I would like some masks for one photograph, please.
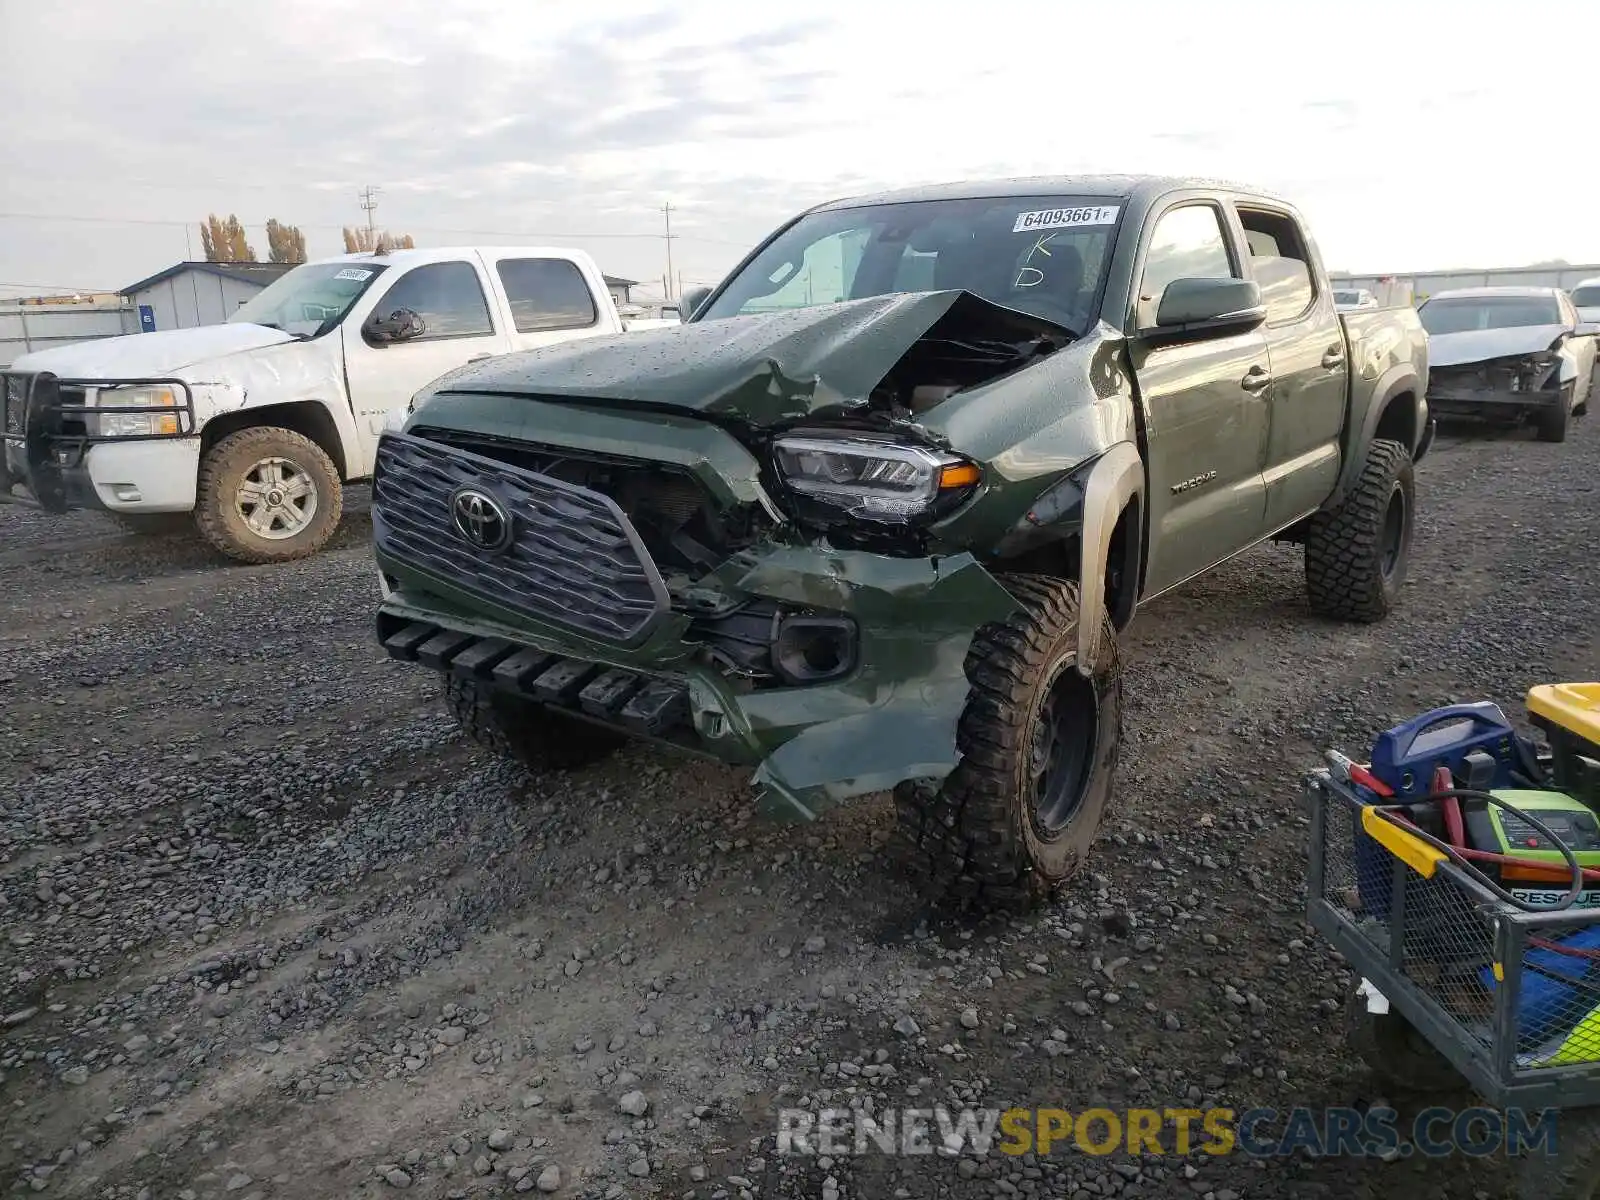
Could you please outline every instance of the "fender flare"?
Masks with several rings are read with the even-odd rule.
[[[1394,398],[1403,392],[1410,391],[1413,395],[1413,434],[1408,449],[1415,460],[1428,439],[1428,412],[1425,381],[1412,363],[1401,362],[1394,365],[1377,380],[1372,390],[1373,398],[1364,415],[1359,437],[1350,444],[1334,491],[1323,508],[1331,508],[1338,504],[1364,469],[1366,453],[1375,437],[1380,420]]]
[[[1079,579],[1080,589],[1076,665],[1082,676],[1092,676],[1105,612],[1105,575],[1112,534],[1127,503],[1145,492],[1146,470],[1135,444],[1120,441],[1094,462],[1084,483]]]

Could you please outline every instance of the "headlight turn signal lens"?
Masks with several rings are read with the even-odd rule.
[[[100,413],[95,416],[96,434],[102,437],[130,437],[177,436],[182,432],[178,413],[156,411],[149,413]],[[104,408],[147,408],[155,410],[178,407],[180,402],[177,390],[169,386],[103,388],[97,394],[97,405]]]

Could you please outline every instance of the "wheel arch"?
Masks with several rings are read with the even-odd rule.
[[[991,561],[992,568],[1010,573],[1035,574],[1079,583],[1085,610],[1096,621],[1105,613],[1120,634],[1134,618],[1141,592],[1145,552],[1145,476],[1143,462],[1130,442],[1122,444],[1062,479],[1036,499],[1024,523],[1005,540]],[[1087,669],[1093,669],[1091,652]]]
[[[1108,609],[1106,579],[1112,570],[1120,583],[1109,606],[1113,624],[1120,632],[1132,619],[1138,600],[1144,543],[1143,520],[1146,474],[1143,460],[1133,442],[1119,442],[1093,462],[1084,481],[1083,514],[1079,567],[1080,611],[1078,628],[1077,669],[1086,676],[1093,673],[1098,650],[1100,624]],[[1112,559],[1114,546],[1120,557]]]
[[[1393,440],[1405,446],[1415,462],[1427,450],[1429,421],[1425,382],[1413,364],[1399,362],[1379,378],[1372,390],[1373,399],[1366,409],[1358,434],[1347,442],[1345,458],[1335,489],[1323,504],[1324,511],[1335,508],[1355,485],[1364,467],[1367,453],[1374,440]]]
[[[348,481],[351,477],[343,440],[338,424],[326,405],[311,399],[246,408],[220,414],[206,423],[201,430],[201,453],[202,457],[223,439],[242,430],[259,427],[275,427],[289,429],[307,438],[319,446],[333,463],[341,481]]]

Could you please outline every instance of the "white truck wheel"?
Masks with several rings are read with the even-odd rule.
[[[265,426],[241,430],[223,438],[203,456],[200,467],[195,518],[203,538],[225,556],[244,563],[282,562],[309,556],[323,547],[335,531],[342,515],[342,483],[330,457],[313,441],[290,429]]]

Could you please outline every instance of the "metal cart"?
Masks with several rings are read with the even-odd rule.
[[[1600,908],[1528,913],[1504,902],[1476,878],[1366,802],[1357,790],[1324,768],[1305,777],[1305,794],[1312,816],[1308,913],[1311,924],[1336,947],[1362,981],[1347,1010],[1349,1041],[1387,1085],[1415,1093],[1459,1090],[1462,1078],[1495,1109],[1559,1110],[1555,1151],[1523,1155],[1518,1162],[1521,1190],[1527,1200],[1600,1200],[1600,951],[1578,948],[1600,931]]]

